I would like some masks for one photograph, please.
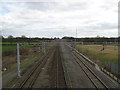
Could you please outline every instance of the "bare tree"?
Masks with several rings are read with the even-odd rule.
[[[11,34],[10,36],[9,34],[8,39],[13,39],[14,38]]]

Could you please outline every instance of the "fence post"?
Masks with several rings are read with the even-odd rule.
[[[20,72],[21,72],[20,69],[20,55],[19,44],[17,42],[17,59],[18,71],[18,77],[21,77]]]

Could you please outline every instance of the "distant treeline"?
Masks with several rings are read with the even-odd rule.
[[[105,37],[92,37],[80,38],[68,37],[64,37],[61,39],[67,39],[69,41],[85,42],[120,42],[120,36],[119,38],[117,37],[109,37],[111,38]],[[1,35],[2,41],[3,42],[29,42],[27,43],[32,42],[36,42],[45,41],[49,41],[57,39],[60,39],[55,37],[56,38],[38,38],[40,37],[33,38],[29,38],[24,36],[18,37],[14,37],[11,35],[9,36],[6,38],[5,38],[2,36]]]
[[[71,41],[84,42],[119,42],[120,40],[120,36],[119,38],[115,37],[107,38],[109,37],[98,37],[86,38],[88,37],[84,38],[80,38],[68,37],[64,37],[61,39],[68,39],[66,40]]]
[[[10,36],[12,37],[8,37],[6,38],[2,37],[2,42],[29,42],[27,43],[31,42],[35,42],[46,41],[50,42],[49,41],[56,39],[57,38],[35,38],[21,37],[14,37]]]

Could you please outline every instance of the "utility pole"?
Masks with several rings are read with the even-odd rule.
[[[44,52],[43,47],[43,41],[42,44],[42,52]]]
[[[20,53],[19,48],[19,44],[17,42],[17,58],[18,70],[18,77],[21,77],[20,72],[21,72],[20,67]]]
[[[116,50],[117,44],[117,40],[115,38],[114,40],[114,50]]]
[[[76,27],[75,37],[74,48],[76,47],[77,37],[77,29]]]
[[[45,52],[45,41],[44,43],[44,54]]]
[[[42,52],[45,53],[45,42],[42,42]]]
[[[76,46],[77,44],[77,27],[76,29]]]

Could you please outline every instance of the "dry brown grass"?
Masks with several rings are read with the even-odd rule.
[[[76,48],[81,52],[89,56],[90,56],[95,60],[97,60],[94,62],[102,62],[100,61],[105,62],[112,62],[117,64],[118,62],[118,46],[106,45],[105,44],[105,49],[102,51],[101,51],[103,47],[102,45],[78,45]]]

